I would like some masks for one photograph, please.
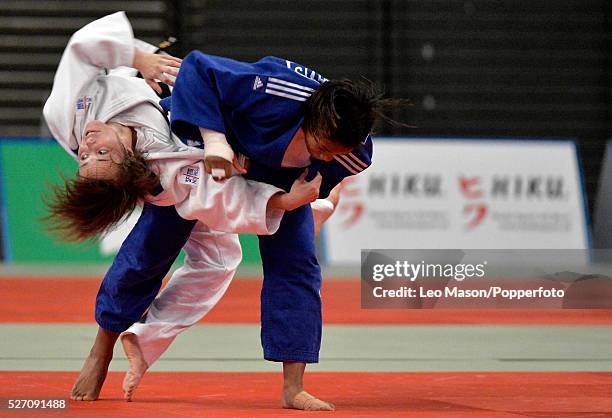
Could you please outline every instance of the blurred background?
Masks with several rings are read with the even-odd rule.
[[[53,242],[43,231],[38,219],[45,214],[39,196],[62,173],[72,174],[73,164],[52,141],[42,118],[42,106],[49,93],[56,65],[70,34],[85,24],[112,11],[126,10],[137,37],[154,44],[172,35],[180,39],[173,52],[180,56],[192,49],[252,62],[268,54],[283,57],[317,70],[329,78],[366,78],[376,83],[388,96],[412,99],[413,106],[392,116],[414,128],[378,127],[377,135],[410,143],[410,138],[429,140],[501,139],[575,142],[565,163],[547,160],[548,150],[524,151],[534,159],[532,166],[522,168],[522,173],[533,174],[539,165],[546,168],[542,182],[558,175],[579,186],[566,186],[562,205],[582,205],[571,232],[579,238],[559,244],[558,237],[550,236],[552,247],[572,248],[593,246],[610,249],[609,203],[612,193],[603,186],[608,169],[603,168],[607,141],[612,135],[611,8],[608,0],[546,0],[512,1],[470,0],[306,0],[298,1],[264,0],[103,1],[47,0],[3,0],[0,4],[0,116],[2,187],[2,257],[8,262],[107,261],[112,257],[112,242],[106,250],[92,246],[77,249]],[[255,237],[243,237],[246,263],[258,263]],[[471,175],[461,162],[464,152],[479,152],[459,149],[447,151],[456,156],[455,170],[447,176]],[[356,206],[346,207],[325,237],[345,226]],[[402,154],[391,177],[414,163],[409,146]],[[431,230],[442,239],[454,221],[454,214]],[[518,245],[529,249],[530,235],[541,233],[542,225],[523,231],[524,241]],[[481,178],[484,194],[494,189],[495,178]],[[485,241],[474,242],[457,240],[456,247],[484,247]],[[367,203],[371,182],[360,185]],[[415,196],[397,205],[420,205]],[[373,242],[372,248],[390,248],[389,242]],[[504,234],[499,228],[492,232],[501,236],[498,248],[503,248]],[[436,149],[425,167],[435,165]],[[452,188],[466,199],[468,190]],[[375,167],[388,165],[375,157]],[[552,213],[575,217],[572,211]],[[456,214],[468,210],[460,203]],[[407,180],[403,173],[398,191]],[[402,232],[410,233],[419,228],[406,228]],[[495,205],[491,205],[487,217],[493,214]],[[321,244],[324,251],[332,244]],[[438,206],[450,205],[439,200]]]

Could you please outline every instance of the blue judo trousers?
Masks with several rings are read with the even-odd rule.
[[[211,129],[225,134],[232,147],[250,159],[248,178],[274,185],[288,191],[305,168],[282,168],[281,164],[288,145],[303,122],[303,102],[326,79],[312,70],[290,61],[272,57],[250,64],[204,54],[196,51],[185,56],[172,96],[160,102],[164,108],[171,111],[171,127],[184,143],[202,143],[199,127]],[[274,235],[258,237],[264,275],[261,297],[261,339],[265,359],[275,361],[318,362],[322,326],[320,290],[322,281],[320,267],[316,258],[313,217],[310,204],[284,214],[278,231]],[[181,219],[173,208],[154,207],[147,204],[140,219],[122,246],[101,287],[96,304],[96,319],[101,327],[116,332],[123,331],[140,318],[159,290],[161,282],[193,228],[193,222]],[[329,162],[313,161],[309,168],[309,180],[320,172],[323,179],[319,197],[324,197],[345,177],[359,173],[371,164],[372,142],[369,136],[352,152]]]
[[[318,362],[322,331],[322,324],[320,291],[322,280],[320,268],[316,255],[313,215],[309,204],[285,213],[278,230],[274,235],[259,236],[259,247],[262,260],[264,278],[261,295],[261,341],[265,359],[273,361],[292,361],[308,363]],[[302,173],[304,169],[272,169],[253,163],[249,169],[248,178],[275,185],[288,191],[292,184]],[[312,167],[308,177],[314,177],[317,172],[316,167]]]

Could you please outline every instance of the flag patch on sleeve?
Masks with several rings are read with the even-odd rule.
[[[196,165],[193,165],[185,167],[181,170],[181,173],[179,181],[181,184],[192,185],[194,186],[199,184],[200,177],[201,173],[200,172],[200,168]]]
[[[92,102],[92,98],[88,96],[83,96],[77,100],[77,106],[76,104],[77,111],[87,111]]]

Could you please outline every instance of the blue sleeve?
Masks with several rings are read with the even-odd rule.
[[[303,121],[303,102],[319,85],[318,81],[300,75],[290,68],[290,62],[276,57],[266,57],[255,63],[246,63],[193,51],[183,61],[170,101],[161,101],[165,109],[171,108],[171,129],[185,143],[202,142],[198,127],[214,130],[225,134],[233,149],[271,168],[280,168],[286,148]]]
[[[176,80],[171,99],[171,128],[183,141],[190,140],[201,140],[198,127],[210,129],[227,135],[224,118],[224,112],[233,111],[239,104],[237,92],[240,88],[244,77],[240,75],[250,71],[247,64],[220,57],[210,56],[194,50],[186,56],[181,65],[180,74]]]
[[[370,166],[372,162],[373,148],[372,140],[369,135],[365,142],[355,149],[350,153],[336,156],[332,161],[321,165],[319,172],[323,176],[319,197],[323,198],[327,197],[332,189],[346,177],[358,174]]]

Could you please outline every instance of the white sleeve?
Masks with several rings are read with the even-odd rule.
[[[73,135],[73,128],[75,117],[77,98],[92,86],[100,72],[102,68],[110,69],[122,66],[132,66],[134,56],[134,39],[131,26],[124,12],[118,12],[97,20],[83,27],[72,36],[62,56],[55,75],[51,93],[44,106],[43,113],[52,134],[67,151],[73,156],[78,145]]]
[[[214,230],[233,233],[248,233],[262,235],[274,234],[278,229],[285,211],[281,209],[268,209],[268,202],[273,195],[285,191],[274,186],[264,183],[247,180],[240,176],[233,176],[222,182],[214,181],[211,175],[206,173],[202,161],[197,164],[183,168],[176,178],[175,188],[187,188],[189,194],[180,202],[175,204],[178,214],[185,219],[197,219]],[[192,174],[197,172],[197,180]],[[182,192],[175,195],[185,196]],[[194,169],[198,171],[184,171]]]
[[[120,66],[114,68],[109,71],[109,75],[119,76],[126,77],[134,77],[138,75],[138,70],[130,66]],[[145,52],[150,53],[155,53],[158,49],[158,47],[141,40],[134,38],[133,42],[133,46],[138,49]],[[170,87],[172,91],[172,86],[167,86]]]
[[[330,201],[326,199],[317,199],[310,204],[312,211],[322,216],[329,217],[334,212],[335,208],[334,204]]]

